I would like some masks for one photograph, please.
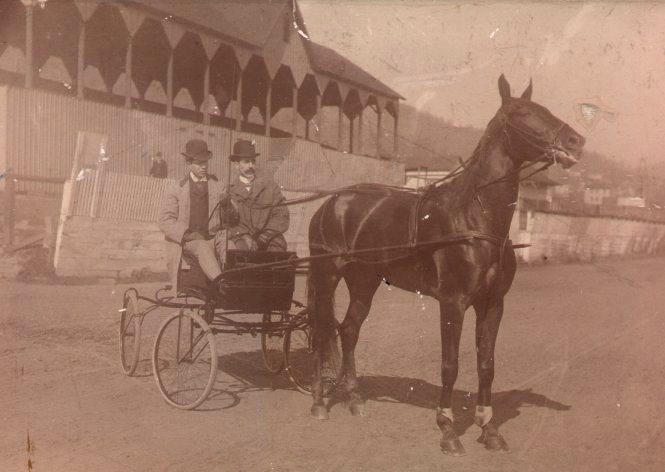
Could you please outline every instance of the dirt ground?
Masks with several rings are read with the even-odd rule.
[[[215,342],[223,365],[235,376],[231,392],[217,392],[196,411],[178,411],[163,402],[150,372],[149,358],[155,331],[168,310],[156,311],[144,324],[139,376],[130,378],[121,374],[116,340],[123,285],[45,285],[0,281],[3,301],[0,318],[0,471],[244,471],[665,471],[665,412],[660,410],[665,382],[665,349],[662,341],[665,330],[665,259],[656,258],[577,265],[521,267],[507,302],[497,348],[494,408],[511,453],[490,453],[476,442],[480,430],[472,424],[476,386],[473,312],[468,313],[462,343],[462,360],[454,397],[458,429],[468,454],[458,459],[441,454],[434,412],[438,395],[440,359],[438,309],[432,300],[383,286],[362,332],[357,353],[362,387],[368,398],[368,418],[351,417],[342,401],[333,405],[328,422],[317,422],[309,417],[310,399],[294,389],[284,374],[273,376],[262,367],[259,337],[218,335]],[[141,293],[151,294],[157,284],[139,284]],[[340,312],[345,298],[338,297]]]

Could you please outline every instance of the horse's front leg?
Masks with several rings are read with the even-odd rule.
[[[488,450],[508,450],[507,444],[498,431],[498,427],[493,419],[493,413],[491,403],[491,394],[494,375],[494,354],[496,341],[504,307],[503,302],[503,296],[498,299],[481,304],[474,305],[477,317],[476,328],[477,368],[479,381],[478,396],[475,418],[475,423],[482,428],[482,434],[479,440]]]
[[[452,397],[453,389],[458,373],[459,348],[465,309],[459,301],[440,301],[440,324],[442,347],[442,365],[441,369],[442,387],[436,418],[437,424],[442,432],[441,447],[444,453],[456,456],[463,456],[466,452],[453,427]]]

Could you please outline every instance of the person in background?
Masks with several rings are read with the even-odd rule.
[[[149,175],[156,178],[168,178],[168,167],[165,161],[161,152],[157,152],[155,156],[152,161],[152,166],[150,170]]]

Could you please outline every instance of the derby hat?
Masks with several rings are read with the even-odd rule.
[[[198,139],[192,139],[187,142],[185,147],[185,151],[181,153],[187,160],[205,161],[209,160],[212,156],[212,152],[208,148],[207,144],[204,140]]]
[[[254,143],[255,142],[241,139],[238,139],[233,147],[233,153],[229,157],[230,161],[235,161],[247,158],[255,158],[261,154],[256,152]]]

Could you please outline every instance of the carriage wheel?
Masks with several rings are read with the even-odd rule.
[[[284,341],[284,356],[286,369],[297,390],[305,394],[311,394],[314,371],[313,346],[310,325],[306,324],[287,331]],[[331,363],[322,371],[323,394],[328,395],[334,390],[341,379],[342,371],[341,343],[338,331],[338,323],[336,322],[336,333],[334,342],[330,343]],[[307,316],[307,311],[303,310],[296,316]]]
[[[214,336],[208,324],[197,314],[181,309],[165,321],[160,328],[154,345],[152,361],[153,365],[153,373],[158,387],[166,402],[179,409],[192,409],[197,407],[206,399],[213,387],[215,381],[218,360],[214,343]]]
[[[284,356],[283,352],[284,340],[284,330],[269,331],[261,333],[261,344],[263,357],[265,365],[268,371],[275,374],[280,373],[284,366]],[[266,323],[283,321],[283,314],[275,312],[265,312],[262,320],[265,327]]]
[[[121,366],[124,373],[129,376],[133,375],[138,365],[140,353],[140,341],[142,314],[139,310],[139,305],[137,293],[136,289],[130,288],[125,293],[123,300],[123,308],[121,311],[121,316],[119,330],[119,346]]]

